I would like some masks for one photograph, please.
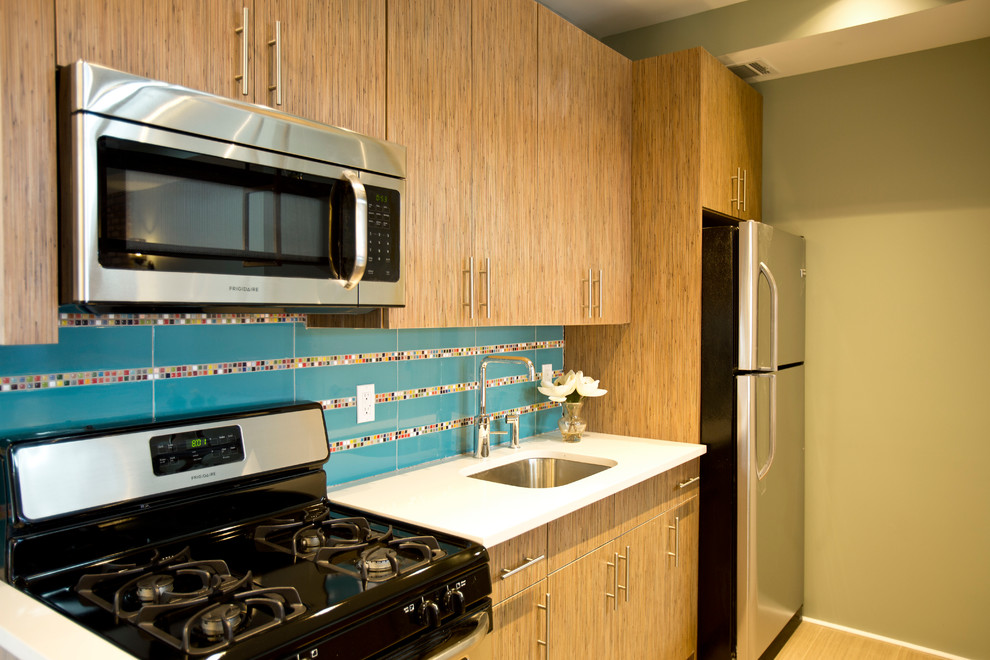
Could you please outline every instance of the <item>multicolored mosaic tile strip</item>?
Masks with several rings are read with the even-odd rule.
[[[549,348],[563,348],[564,340],[549,340],[489,346],[429,350],[319,356],[236,362],[137,368],[70,373],[0,376],[0,392],[20,391],[58,387],[72,387],[152,380],[210,376],[240,373],[347,365],[454,357],[463,357]],[[490,385],[499,385],[526,381],[525,375],[488,381]],[[404,398],[417,398],[410,394]]]
[[[336,452],[390,442],[397,440],[458,428],[472,426],[475,422],[474,416],[458,419],[385,433],[363,437],[330,442],[329,449],[331,454]],[[510,414],[524,414],[560,406],[558,403],[547,401],[538,404],[501,411],[491,417],[495,420]],[[326,409],[326,401],[323,405]]]
[[[307,318],[305,314],[114,314],[98,315],[79,313],[59,313],[59,327],[111,327],[163,325],[215,325],[306,322]]]

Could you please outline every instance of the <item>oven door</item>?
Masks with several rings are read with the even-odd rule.
[[[385,657],[396,660],[493,660],[491,632],[492,628],[492,614],[489,600],[484,605],[469,612],[420,637],[399,649],[390,651]]]
[[[90,305],[126,303],[173,305],[359,306],[358,284],[363,279],[390,284],[399,280],[398,206],[400,181],[330,164],[81,112],[71,116],[71,167],[63,201],[63,239],[70,252],[63,266],[63,301]]]

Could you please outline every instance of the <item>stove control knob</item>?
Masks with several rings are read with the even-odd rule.
[[[440,608],[434,601],[426,599],[420,604],[419,611],[419,615],[420,621],[430,627],[435,627],[439,626],[440,620]]]
[[[447,591],[445,595],[445,606],[450,610],[456,614],[462,614],[465,610],[465,598],[462,592],[456,589],[452,589]]]

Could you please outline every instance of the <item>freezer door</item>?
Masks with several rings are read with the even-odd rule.
[[[803,362],[805,335],[805,239],[759,222],[739,223],[739,334],[738,369],[742,371],[774,371],[778,366]]]
[[[737,376],[738,525],[737,534],[737,660],[757,660],[803,604],[804,510],[804,365],[788,368],[776,373]]]

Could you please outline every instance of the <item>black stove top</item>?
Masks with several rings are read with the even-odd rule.
[[[80,513],[67,519],[16,523],[8,543],[7,577],[11,583],[139,658],[306,658],[315,651],[320,659],[402,657],[411,641],[441,634],[445,625],[478,608],[489,608],[491,588],[485,548],[471,542],[333,504],[325,498],[326,473],[310,465],[295,470],[175,493],[149,501],[145,499]]]

